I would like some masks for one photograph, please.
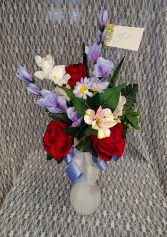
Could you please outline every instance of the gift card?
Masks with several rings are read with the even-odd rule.
[[[132,27],[122,26],[111,24],[107,24],[106,27],[107,31],[107,35],[105,39],[104,45],[114,47],[125,49],[133,50],[138,51],[139,47],[142,37],[144,30],[144,28]]]

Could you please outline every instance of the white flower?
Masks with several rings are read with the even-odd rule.
[[[95,77],[91,78],[90,79],[90,83],[88,84],[92,85],[92,90],[96,92],[100,92],[99,93],[103,92],[103,90],[107,88],[109,84],[109,82],[103,82],[98,78],[93,78]]]
[[[119,118],[118,117],[118,116],[122,116],[123,112],[122,114],[124,106],[126,102],[126,98],[124,96],[120,96],[119,101],[117,107],[113,113],[115,119]]]
[[[98,130],[98,135],[97,135],[99,139],[105,138],[110,136],[110,128],[116,125],[119,122],[116,120],[114,120],[114,117],[110,109],[106,108],[107,109],[102,109],[102,107],[100,106],[97,111],[96,114],[94,110],[90,109],[86,110],[86,115],[85,113],[84,120],[86,124],[92,125],[92,128]]]
[[[91,97],[94,95],[90,92],[89,93],[89,89],[92,89],[92,86],[88,83],[90,82],[88,78],[85,77],[84,80],[82,77],[80,81],[81,82],[77,82],[75,87],[74,88],[73,92],[75,95],[75,96],[80,98],[87,99],[87,95]]]
[[[62,95],[65,97],[66,101],[70,101],[70,99],[66,92],[61,88],[57,87],[55,89],[57,95],[63,96]],[[70,89],[70,87],[67,83],[66,88]]]
[[[38,66],[42,68],[42,70],[40,71],[35,72],[34,75],[38,77],[40,79],[44,79],[44,78],[48,79],[48,77],[52,70],[54,65],[54,62],[51,55],[47,55],[47,56],[43,58],[39,56],[35,56],[35,60]]]
[[[53,81],[56,85],[62,86],[63,84],[67,84],[68,80],[70,79],[70,75],[68,74],[66,74],[65,65],[57,65],[59,66],[54,66],[53,70],[52,71],[49,75],[49,79]]]

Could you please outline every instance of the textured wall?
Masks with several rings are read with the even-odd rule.
[[[1,185],[0,196],[2,201],[5,195],[13,184],[23,165],[27,158],[40,149],[42,137],[46,124],[49,120],[42,109],[33,104],[34,97],[26,93],[26,89],[20,81],[15,77],[16,67],[18,63],[27,67],[32,73],[37,69],[34,63],[34,54],[45,55],[49,53],[54,56],[56,64],[65,64],[81,62],[81,44],[83,40],[88,44],[92,43],[95,38],[97,21],[95,17],[103,4],[108,10],[111,22],[122,25],[145,27],[144,35],[138,52],[106,47],[103,52],[103,56],[114,61],[116,65],[125,54],[126,59],[118,82],[138,83],[140,89],[137,102],[137,107],[141,114],[140,124],[141,130],[135,134],[131,132],[128,137],[131,144],[150,162],[156,174],[159,179],[165,193],[167,195],[167,161],[166,157],[167,151],[166,127],[167,119],[167,109],[166,90],[167,85],[165,80],[167,75],[165,64],[167,56],[167,49],[166,39],[167,25],[165,21],[165,16],[167,12],[167,4],[166,0],[144,0],[140,1],[132,0],[91,0],[73,0],[69,1],[65,0],[26,0],[1,0],[0,17],[1,29],[0,33],[1,37],[0,51],[1,55],[0,62],[0,96],[1,110],[0,115],[1,121],[0,128],[1,140],[0,144],[1,154],[0,172],[1,178]],[[49,81],[38,82],[42,87],[50,88]]]

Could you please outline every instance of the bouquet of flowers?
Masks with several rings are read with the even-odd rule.
[[[47,160],[54,159],[59,163],[64,160],[67,165],[66,172],[73,184],[78,183],[84,176],[84,170],[79,160],[79,156],[75,159],[78,151],[84,153],[89,153],[91,158],[91,166],[101,170],[105,170],[109,160],[118,160],[124,152],[126,133],[130,127],[138,131],[138,124],[139,114],[135,111],[134,107],[136,100],[136,93],[138,89],[138,84],[127,84],[116,85],[116,80],[124,60],[124,57],[115,69],[112,61],[105,59],[101,56],[102,51],[107,34],[106,26],[108,22],[108,14],[107,10],[101,9],[98,19],[99,29],[97,33],[97,39],[95,43],[88,47],[83,42],[83,63],[75,64],[67,66],[63,65],[56,65],[51,55],[44,57],[36,56],[35,60],[41,71],[34,72],[34,76],[41,80],[46,79],[52,81],[54,85],[53,91],[39,88],[35,80],[27,70],[21,66],[18,66],[18,72],[17,76],[20,80],[24,81],[27,87],[28,91],[37,97],[36,104],[44,108],[52,120],[48,125],[43,138],[44,149],[47,153]]]

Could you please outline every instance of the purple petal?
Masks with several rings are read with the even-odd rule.
[[[25,68],[20,65],[18,65],[18,68],[17,66],[19,74],[22,79],[23,80],[27,81],[31,81],[32,79],[32,77],[30,73],[28,73],[28,72]]]
[[[67,106],[65,98],[62,96],[57,96],[57,102],[61,110],[62,108],[63,111],[67,110],[68,107]]]
[[[101,9],[99,16],[99,18],[98,23],[101,28],[105,26],[106,26],[106,25],[108,22],[108,11],[103,9]]]
[[[80,126],[81,122],[83,118],[84,117],[80,117],[78,120],[72,123],[72,127],[76,127]]]
[[[28,82],[27,86],[29,87],[27,88],[29,92],[35,95],[39,95],[40,93],[40,88],[38,88],[35,84]]]
[[[103,26],[105,26],[108,22],[108,11],[106,9],[103,13]]]
[[[101,51],[102,44],[101,46],[101,44],[99,45],[96,43],[94,43],[91,47],[90,45],[89,52],[88,56],[90,61],[92,62],[97,61],[100,55]]]
[[[66,111],[69,119],[73,121],[74,122],[78,120],[78,114],[74,107],[69,107]]]
[[[57,107],[45,107],[47,108],[49,112],[54,113],[60,113],[64,112],[64,111]]]
[[[100,57],[97,62],[94,66],[93,75],[96,77],[104,77],[108,76],[111,72],[111,71],[114,67],[113,63],[111,61],[103,59],[104,58]]]
[[[51,93],[51,92],[45,89],[43,89],[41,90],[41,94],[44,98],[45,97],[49,94]]]
[[[45,105],[43,101],[43,97],[42,99],[38,99],[36,102],[36,104],[42,107],[45,107]]]
[[[56,95],[55,95],[51,93],[50,92],[47,96],[46,94],[46,97],[38,99],[36,103],[37,104],[43,107],[56,107],[57,105],[57,99]]]
[[[20,80],[27,81],[23,78],[25,77],[23,77],[18,74],[16,74],[16,77],[20,79]]]
[[[107,34],[107,30],[105,29],[103,32],[101,42],[103,43]]]
[[[97,35],[97,43],[99,44],[101,41],[101,32],[102,31],[98,30]]]

